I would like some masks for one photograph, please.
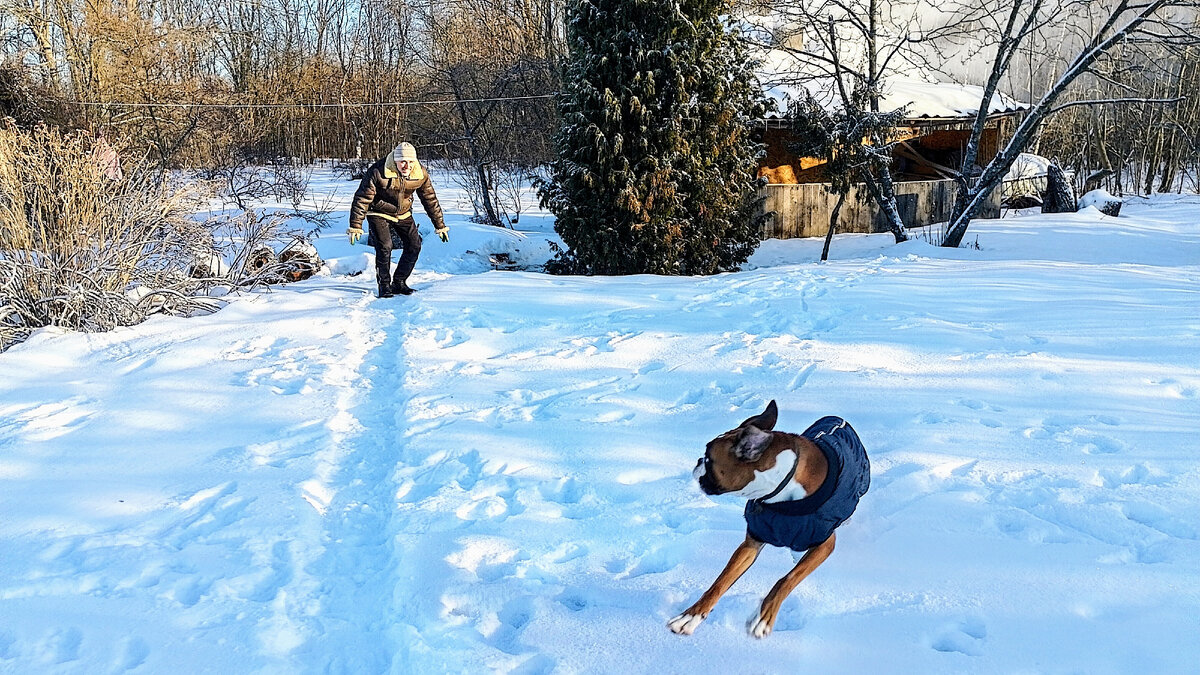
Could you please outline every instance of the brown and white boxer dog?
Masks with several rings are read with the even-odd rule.
[[[731,494],[748,499],[745,511],[747,535],[717,579],[695,604],[668,622],[669,629],[678,634],[691,635],[730,587],[753,564],[765,543],[788,548],[802,555],[795,567],[772,587],[749,625],[750,634],[762,639],[771,633],[783,600],[834,551],[835,529],[850,517],[869,484],[869,460],[859,438],[847,422],[839,417],[823,417],[801,435],[773,431],[779,413],[775,401],[771,401],[764,412],[710,441],[693,474],[707,495]]]

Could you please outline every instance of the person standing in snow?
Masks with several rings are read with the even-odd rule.
[[[415,291],[406,283],[419,257],[422,240],[413,218],[413,194],[417,195],[434,225],[436,234],[444,242],[448,242],[448,230],[428,172],[418,161],[415,146],[403,141],[387,156],[379,160],[369,168],[354,195],[347,232],[351,245],[355,244],[363,234],[362,224],[365,218],[370,228],[367,243],[374,248],[379,298],[389,298],[395,294],[410,295]],[[398,244],[403,250],[393,275],[390,270],[392,251]]]

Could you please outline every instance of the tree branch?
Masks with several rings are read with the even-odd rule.
[[[1098,105],[1136,103],[1165,104],[1177,103],[1188,99],[1184,96],[1169,98],[1118,98],[1087,100],[1083,100],[1066,103],[1050,109],[1046,114],[1048,116],[1073,107]]]

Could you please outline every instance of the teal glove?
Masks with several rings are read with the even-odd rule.
[[[362,229],[358,228],[348,228],[346,232],[348,236],[350,245],[355,245],[363,235]]]
[[[440,239],[444,242],[448,242],[448,227],[443,227],[441,228],[435,228],[435,232]]]

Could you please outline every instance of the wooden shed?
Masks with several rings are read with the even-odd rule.
[[[903,125],[896,128],[893,138],[900,139],[893,148],[893,173],[899,210],[906,227],[923,226],[948,220],[958,186],[952,179],[960,165],[982,95],[982,88],[968,85],[892,80],[880,108],[907,110]],[[770,182],[764,189],[765,209],[775,213],[766,236],[781,238],[824,236],[837,197],[827,192],[822,160],[797,156],[789,150],[796,140],[784,116],[764,121],[763,141],[767,148],[758,173]],[[998,94],[992,105],[979,150],[978,163],[985,165],[999,152],[1026,106]],[[884,221],[872,201],[860,202],[855,190],[844,205],[839,230],[865,233],[887,231]],[[786,110],[787,100],[804,92],[774,86],[768,93],[779,101],[780,111]],[[999,194],[979,216],[986,218],[999,216]]]

